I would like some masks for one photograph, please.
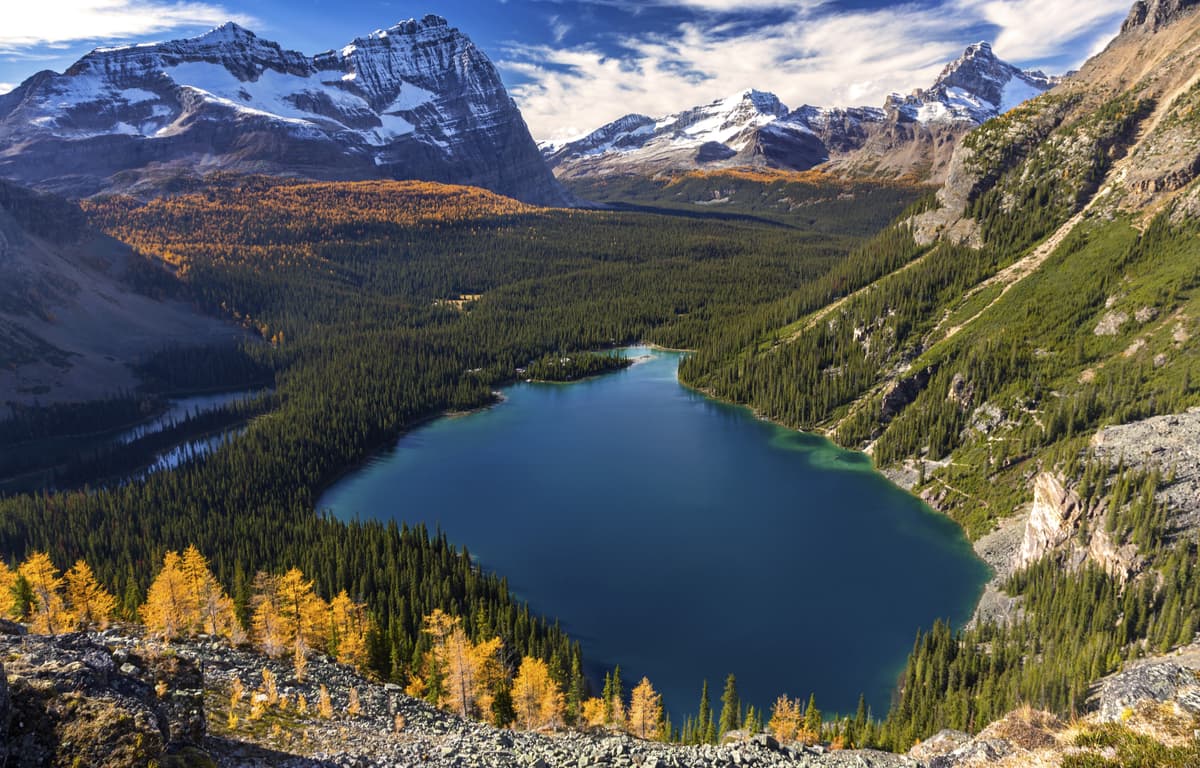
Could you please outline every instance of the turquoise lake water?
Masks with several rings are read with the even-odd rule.
[[[401,437],[394,449],[376,457],[329,490],[318,503],[343,518],[392,519],[442,528],[454,543],[467,546],[482,566],[506,576],[514,591],[544,617],[557,618],[582,645],[591,676],[619,662],[628,688],[645,674],[662,694],[676,726],[697,707],[702,680],[708,678],[715,707],[726,675],[734,672],[743,701],[765,708],[781,693],[806,698],[813,692],[823,712],[852,712],[862,691],[878,717],[883,715],[916,632],[943,617],[959,625],[969,617],[988,574],[958,527],[876,473],[867,457],[838,449],[823,439],[780,428],[687,389],[677,382],[678,354],[635,347],[625,353],[645,359],[623,371],[573,384],[518,384],[506,389],[504,403],[470,415],[436,420]]]

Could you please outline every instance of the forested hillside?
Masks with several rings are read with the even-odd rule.
[[[254,571],[300,567],[327,600],[342,591],[371,607],[374,628],[367,638],[367,666],[386,678],[407,682],[421,667],[430,642],[422,620],[438,608],[459,617],[475,642],[500,636],[511,667],[524,655],[543,659],[563,690],[579,690],[581,649],[558,628],[513,599],[501,577],[479,573],[468,555],[436,532],[403,526],[332,520],[314,508],[314,501],[329,482],[430,415],[489,405],[493,388],[532,363],[537,374],[547,357],[646,339],[673,347],[701,347],[717,327],[840,269],[866,229],[880,227],[912,200],[913,192],[901,187],[882,190],[870,212],[840,219],[835,194],[820,232],[800,225],[751,220],[532,209],[480,191],[418,183],[308,184],[224,177],[193,193],[144,203],[120,197],[89,202],[85,210],[94,225],[132,244],[152,262],[172,267],[144,273],[142,290],[187,298],[215,314],[233,318],[267,343],[248,346],[238,359],[172,350],[144,367],[183,384],[190,377],[212,377],[228,366],[274,371],[273,410],[252,420],[243,433],[203,460],[106,489],[13,496],[0,501],[0,550],[19,558],[38,548],[62,564],[84,557],[128,610],[140,603],[163,553],[194,543],[210,555],[214,574],[235,600],[247,605]],[[421,520],[423,511],[395,508],[395,518]]]

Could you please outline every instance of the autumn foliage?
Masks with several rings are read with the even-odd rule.
[[[261,573],[256,576],[251,598],[253,639],[259,649],[275,658],[289,652],[295,660],[298,678],[302,678],[310,650],[324,651],[341,662],[361,667],[367,660],[367,636],[373,626],[365,605],[351,599],[344,590],[327,603],[315,593],[312,582],[297,568],[278,576]],[[28,623],[35,633],[52,634],[107,627],[116,612],[117,600],[99,583],[89,565],[81,559],[62,575],[45,552],[34,552],[14,571],[0,560],[0,613]],[[138,613],[148,633],[164,640],[200,635],[219,636],[239,645],[248,639],[234,602],[212,574],[208,561],[194,545],[182,552],[168,551]],[[492,653],[499,651],[498,639]]]

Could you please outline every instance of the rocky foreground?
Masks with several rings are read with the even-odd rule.
[[[122,630],[48,637],[22,634],[11,624],[0,642],[5,675],[0,681],[0,766],[285,766],[290,767],[395,766],[548,768],[706,766],[817,766],[833,768],[950,768],[979,765],[1060,765],[1063,755],[1078,753],[1079,723],[1069,727],[1049,714],[1030,711],[1014,713],[976,736],[944,731],[905,755],[779,743],[767,734],[745,737],[731,733],[721,746],[675,746],[637,740],[627,735],[570,731],[550,733],[517,732],[466,721],[405,695],[397,685],[371,682],[342,665],[318,658],[310,661],[303,683],[296,681],[293,666],[216,642],[196,641],[165,646]],[[1100,684],[1089,724],[1116,720],[1162,743],[1200,750],[1194,736],[1200,712],[1200,645],[1172,657],[1145,662]],[[328,708],[321,712],[321,686],[329,692]],[[245,694],[231,702],[237,680]],[[275,681],[274,687],[265,683],[264,668]]]

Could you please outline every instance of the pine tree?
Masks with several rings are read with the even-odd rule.
[[[18,621],[28,621],[33,611],[35,603],[35,597],[31,586],[25,575],[18,570],[16,578],[10,590],[12,605],[9,614]]]
[[[103,587],[97,581],[92,570],[84,560],[80,559],[65,573],[67,601],[74,618],[76,627],[83,629],[97,628],[102,630],[107,627],[117,604],[116,599]]]
[[[649,739],[658,738],[661,734],[661,722],[663,714],[661,697],[653,688],[648,678],[643,677],[641,681],[632,691],[628,720],[630,733],[642,739]]]
[[[610,693],[609,712],[610,710],[609,724],[616,729],[623,730],[627,729],[626,712],[623,696],[623,689],[620,672],[620,666],[618,665],[614,668]]]
[[[27,582],[33,597],[30,621],[33,632],[44,634],[56,634],[70,629],[72,620],[62,597],[63,580],[47,554],[43,552],[35,552],[20,566],[19,571]]]
[[[704,679],[697,718],[695,724],[695,730],[694,743],[710,743],[715,740],[713,733],[713,717],[707,680]]]
[[[735,677],[732,673],[727,678],[724,690],[721,698],[722,706],[718,733],[722,735],[728,732],[737,730],[741,723],[742,715],[740,701],[737,691]]]
[[[815,703],[815,694],[810,694],[809,700],[805,709],[804,728],[808,733],[813,741],[819,741],[821,737],[822,721],[822,715]]]

